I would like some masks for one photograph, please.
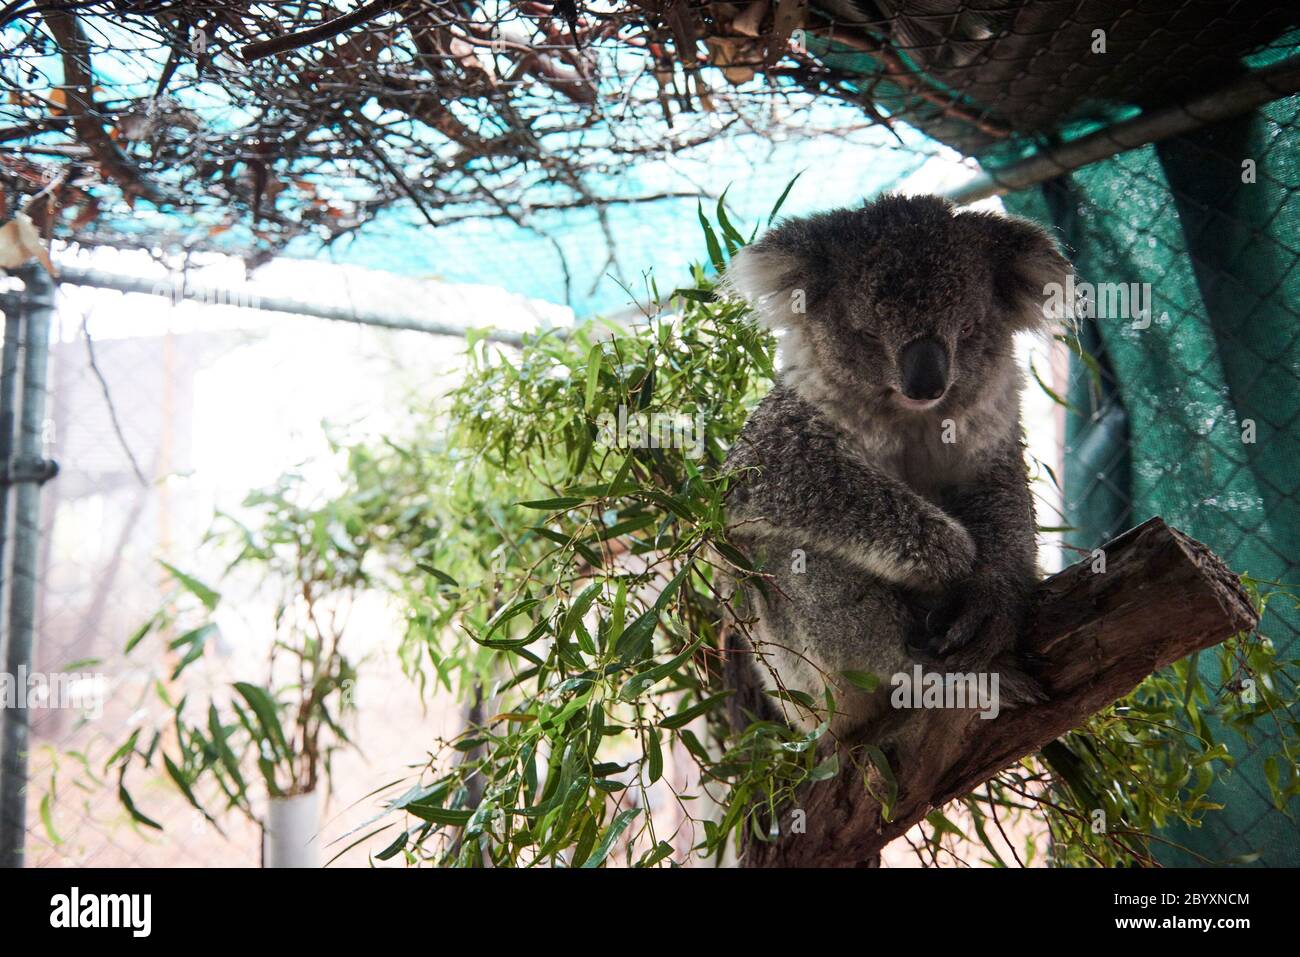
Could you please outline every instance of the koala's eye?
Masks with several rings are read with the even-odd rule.
[[[974,330],[976,325],[975,320],[970,319],[963,324],[960,330],[960,334],[963,338],[969,336]]]

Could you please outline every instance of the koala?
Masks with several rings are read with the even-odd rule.
[[[1024,457],[1020,409],[1022,376],[1012,353],[1015,332],[1045,329],[1044,286],[1065,280],[1071,268],[1046,232],[1029,221],[983,212],[960,211],[942,198],[886,196],[864,206],[783,221],[733,258],[723,288],[748,301],[760,322],[778,333],[779,369],[774,387],[748,419],[725,464],[733,475],[726,505],[727,537],[755,561],[763,577],[742,582],[735,611],[749,637],[729,655],[729,667],[756,668],[763,687],[805,691],[817,698],[828,681],[837,694],[833,730],[843,731],[881,720],[889,709],[890,677],[917,664],[943,673],[997,671],[1001,708],[1042,698],[1036,683],[1019,668],[1015,650],[1037,579],[1035,522]],[[880,690],[869,694],[842,677],[847,671],[868,672],[880,679]],[[772,696],[750,696],[750,716],[771,717]]]

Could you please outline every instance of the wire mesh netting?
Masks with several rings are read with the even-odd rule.
[[[1089,549],[1155,514],[1212,546],[1233,568],[1261,581],[1296,582],[1300,560],[1300,404],[1300,269],[1300,135],[1295,97],[1253,115],[1097,164],[1031,195],[1008,197],[1008,206],[1057,226],[1083,280],[1095,284],[1096,316],[1085,321],[1083,336],[1097,363],[1092,370],[1077,362],[1069,393],[1072,408],[1064,454],[1066,506],[1074,544]],[[1213,860],[1260,854],[1263,864],[1294,864],[1300,841],[1296,821],[1278,812],[1266,782],[1271,772],[1257,756],[1259,742],[1246,742],[1219,726],[1239,764],[1210,793],[1225,808],[1199,831],[1176,834],[1174,839]],[[1300,620],[1293,605],[1270,604],[1260,630],[1275,642],[1281,657],[1295,657]],[[1231,690],[1233,680],[1206,664],[1202,675],[1211,688]],[[1192,862],[1193,857],[1168,851],[1169,861]],[[1122,285],[1129,294],[1126,305],[1113,292]]]
[[[14,210],[30,197],[29,214],[53,235],[97,242],[237,251],[256,263],[281,250],[312,256],[325,247],[400,271],[471,281],[510,280],[502,267],[473,258],[479,243],[501,242],[550,284],[521,292],[569,301],[582,312],[610,308],[619,286],[603,278],[609,271],[634,285],[645,260],[634,238],[638,223],[650,234],[688,218],[696,200],[767,167],[800,167],[785,148],[794,142],[835,199],[851,184],[868,196],[891,181],[874,171],[900,162],[886,150],[923,151],[926,137],[999,164],[1223,83],[1290,47],[1280,38],[1297,17],[1291,6],[1155,0],[1135,4],[1090,0],[989,3],[754,0],[748,3],[617,2],[584,4],[415,2],[364,6],[345,15],[333,3],[149,4],[8,5],[3,16],[1,183]]]

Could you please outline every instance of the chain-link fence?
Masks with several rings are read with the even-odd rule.
[[[1007,206],[1056,226],[1095,305],[1080,331],[1091,358],[1076,362],[1066,395],[1070,404],[1063,477],[1071,543],[1087,550],[1155,514],[1213,547],[1233,569],[1260,581],[1296,584],[1300,562],[1300,325],[1296,311],[1300,296],[1300,130],[1296,126],[1300,99],[1292,96],[1255,113],[1096,164],[1033,192],[1007,197]],[[1169,837],[1214,861],[1260,854],[1263,864],[1295,863],[1300,834],[1296,821],[1275,805],[1267,781],[1279,772],[1257,757],[1260,745],[1212,722],[1236,759],[1236,768],[1217,782],[1209,798],[1225,806],[1199,830]],[[1274,642],[1280,659],[1295,658],[1300,621],[1295,604],[1284,598],[1270,603],[1260,631]],[[1218,694],[1241,693],[1207,661],[1202,664],[1203,679]],[[1191,862],[1194,857],[1167,850],[1169,861]]]

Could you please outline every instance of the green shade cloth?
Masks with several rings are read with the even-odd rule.
[[[1088,548],[1155,514],[1209,545],[1234,569],[1260,580],[1300,582],[1300,178],[1300,98],[1291,97],[1242,118],[1112,158],[1035,189],[1004,198],[1008,209],[1054,227],[1085,283],[1150,283],[1152,302],[1149,328],[1125,316],[1083,321],[1081,343],[1101,364],[1097,375],[1076,359],[1071,377],[1063,485],[1071,545]],[[1245,743],[1229,729],[1210,725],[1237,758],[1237,768],[1218,777],[1208,798],[1225,806],[1196,829],[1170,828],[1163,836],[1188,849],[1164,848],[1156,854],[1173,865],[1254,857],[1260,864],[1300,866],[1300,801],[1285,816],[1272,805],[1258,739]],[[1293,605],[1281,598],[1271,603],[1261,627],[1283,658],[1300,658],[1300,616]],[[1201,675],[1211,690],[1221,686],[1215,655],[1200,656]],[[1251,160],[1256,181],[1243,182]]]

